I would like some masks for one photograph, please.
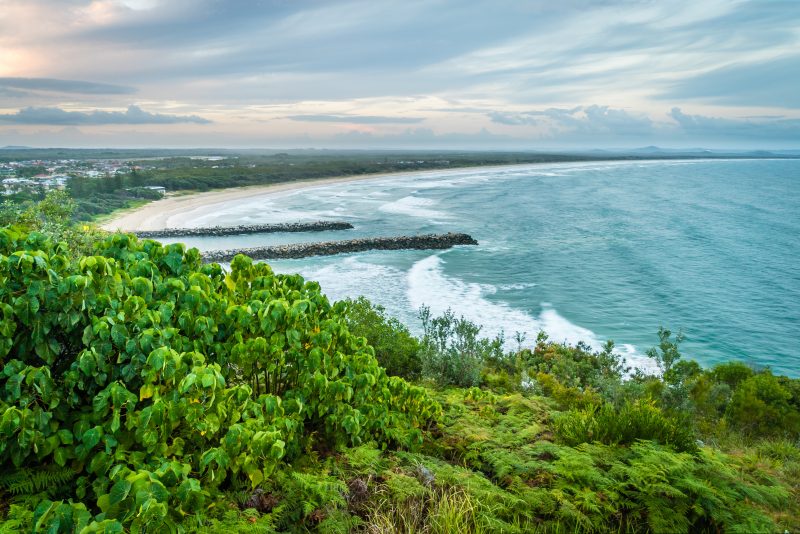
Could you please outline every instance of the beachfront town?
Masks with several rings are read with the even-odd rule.
[[[0,162],[0,193],[6,196],[28,191],[30,192],[57,189],[65,189],[68,181],[72,177],[79,176],[98,179],[110,177],[119,174],[125,174],[141,168],[128,162],[117,160],[46,159],[45,159],[27,160]]]

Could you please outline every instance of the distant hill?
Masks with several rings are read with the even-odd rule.
[[[681,158],[795,158],[800,156],[800,150],[726,149],[712,149],[700,147],[680,148],[667,148],[652,145],[648,146],[626,149],[595,149],[582,151],[578,150],[571,153],[607,158],[664,158],[668,159]]]
[[[139,160],[156,158],[204,157],[208,156],[250,158],[283,158],[312,157],[318,159],[337,159],[346,158],[356,160],[403,156],[412,159],[445,158],[455,164],[458,159],[498,159],[508,163],[524,163],[542,161],[569,161],[575,158],[605,160],[609,159],[742,158],[800,158],[800,149],[788,150],[739,150],[711,149],[699,147],[681,148],[665,148],[654,145],[636,148],[602,149],[581,149],[509,151],[495,150],[486,151],[476,150],[409,150],[303,149],[264,149],[164,148],[39,148],[10,145],[0,148],[0,159],[5,161],[17,159],[116,159]]]

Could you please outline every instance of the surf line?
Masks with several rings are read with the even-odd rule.
[[[348,240],[291,244],[228,250],[214,250],[202,252],[203,262],[230,262],[237,254],[243,254],[255,259],[293,259],[307,257],[359,252],[374,250],[437,249],[447,249],[460,245],[477,245],[478,241],[466,233],[447,233],[443,234],[429,234],[410,236],[364,238]]]

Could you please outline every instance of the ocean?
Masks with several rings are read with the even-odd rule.
[[[585,342],[597,348],[609,338],[634,367],[653,368],[644,351],[657,344],[660,325],[685,334],[682,353],[706,366],[735,359],[798,378],[800,370],[800,160],[761,160],[634,161],[548,164],[410,173],[268,194],[184,214],[170,226],[232,225],[329,219],[352,222],[354,230],[308,234],[274,234],[179,239],[202,250],[297,242],[454,231],[470,233],[480,244],[443,251],[384,251],[270,262],[276,272],[297,273],[319,282],[331,300],[364,295],[419,333],[418,308],[427,304],[436,315],[449,308],[482,326],[488,337],[503,331],[511,347],[517,331],[532,345],[540,329],[556,341]]]

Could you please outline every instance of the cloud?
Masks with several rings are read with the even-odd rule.
[[[644,115],[632,114],[625,110],[612,108],[608,106],[590,105],[571,108],[554,108],[516,113],[495,111],[487,114],[491,121],[500,124],[516,126],[541,126],[546,127],[550,130],[551,136],[558,136],[566,134],[574,135],[609,135],[625,137],[630,136],[647,136],[654,132],[653,123],[650,118]]]
[[[0,115],[0,123],[7,123],[33,125],[99,125],[122,124],[167,124],[186,123],[207,124],[211,121],[196,115],[171,115],[146,112],[136,105],[130,105],[125,112],[96,110],[89,112],[78,112],[68,111],[55,107],[30,107],[24,108],[13,114]]]
[[[21,98],[30,96],[30,93],[26,91],[20,91],[12,88],[4,87],[0,85],[0,97],[15,98]]]
[[[590,145],[672,143],[705,144],[698,127],[686,129],[664,113],[674,106],[710,115],[706,105],[719,106],[712,112],[738,122],[742,115],[799,115],[800,104],[798,36],[800,2],[780,0],[676,0],[669,2],[630,0],[568,0],[561,2],[520,2],[513,0],[384,0],[310,0],[305,2],[233,0],[5,0],[0,11],[0,74],[0,97],[10,109],[0,119],[5,124],[133,124],[202,123],[204,115],[215,120],[214,128],[195,129],[215,142],[236,132],[236,142],[249,147],[286,139],[325,144],[335,123],[369,125],[375,136],[390,135],[406,126],[432,126],[436,132],[463,132],[466,147],[481,128],[509,133],[513,140]],[[737,134],[726,137],[720,129],[705,129],[717,139],[737,139],[744,145],[748,131],[756,143],[793,132],[791,124],[764,117],[729,124]],[[136,102],[171,102],[187,117],[124,112],[134,90]],[[164,127],[164,138],[184,143],[186,133]],[[99,110],[72,113],[69,109]]]
[[[358,115],[339,115],[317,114],[311,114],[307,115],[293,115],[285,117],[291,120],[303,122],[327,122],[340,123],[363,124],[414,124],[419,123],[425,120],[424,118],[414,117],[398,117],[380,116]]]
[[[102,95],[116,95],[131,94],[136,92],[136,88],[120,85],[74,80],[66,80],[50,78],[32,78],[10,77],[0,77],[0,88],[4,87],[16,89],[43,91],[51,92]]]
[[[352,131],[335,135],[331,140],[327,141],[327,145],[339,148],[344,147],[382,148],[422,149],[435,147],[441,149],[457,149],[467,147],[480,150],[487,149],[530,148],[531,140],[493,133],[484,128],[474,133],[451,132],[447,133],[437,133],[427,128],[409,128],[399,133],[391,134],[375,134],[368,132]]]
[[[524,125],[535,125],[541,123],[538,114],[533,112],[521,112],[517,113],[513,112],[508,112],[494,111],[487,114],[491,121],[499,124],[515,126]]]
[[[724,139],[757,141],[771,141],[792,142],[796,147],[800,134],[800,119],[756,120],[742,120],[686,114],[680,108],[676,107],[670,111],[669,115],[686,135],[694,138],[719,140]]]
[[[608,106],[593,105],[570,108],[551,108],[521,112],[505,112],[495,111],[487,114],[492,122],[508,126],[525,127],[531,136],[539,141],[564,146],[580,145],[597,147],[634,146],[648,143],[675,146],[702,145],[719,147],[778,146],[796,146],[800,135],[800,119],[777,116],[754,116],[742,118],[725,118],[685,113],[676,106],[667,115],[669,121],[655,121],[648,117]]]
[[[759,62],[741,62],[679,81],[657,96],[663,100],[691,99],[723,105],[764,106],[800,109],[800,55],[796,54],[771,60]]]

